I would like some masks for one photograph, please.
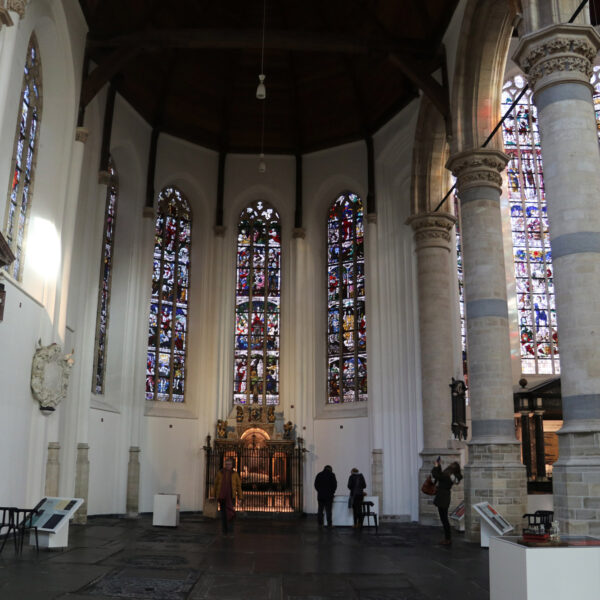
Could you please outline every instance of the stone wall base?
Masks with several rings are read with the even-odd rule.
[[[554,519],[558,520],[561,532],[570,534],[600,536],[600,433],[596,432],[559,433],[559,459],[553,466]]]
[[[425,449],[420,453],[423,461],[423,465],[419,470],[419,523],[423,525],[440,525],[437,507],[433,503],[434,497],[423,494],[420,490],[423,483],[430,474],[437,456],[441,456],[442,468],[444,468],[454,461],[461,463],[462,453],[460,448],[454,449]],[[450,509],[450,513],[464,498],[464,492],[462,482],[461,484],[453,486],[452,491]]]
[[[523,522],[522,515],[526,512],[527,498],[526,468],[520,461],[520,444],[488,444],[470,443],[469,448],[469,464],[465,466],[464,492],[465,496],[465,528],[466,538],[470,541],[477,542],[480,538],[480,518],[473,505],[482,502],[489,502],[515,529],[515,533],[520,533]]]

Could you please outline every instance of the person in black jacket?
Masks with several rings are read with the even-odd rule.
[[[348,504],[353,510],[354,527],[357,528],[362,527],[362,503],[365,495],[364,491],[366,487],[366,483],[364,477],[357,468],[353,468],[350,475],[347,486],[350,491],[350,495]]]
[[[337,485],[336,477],[330,465],[326,465],[322,471],[316,475],[314,486],[317,491],[318,507],[318,523],[321,528],[324,522],[323,515],[324,510],[327,518],[327,527],[332,527],[332,505]]]
[[[444,538],[441,542],[442,545],[451,545],[451,531],[448,516],[448,512],[451,496],[451,488],[455,483],[459,483],[462,479],[461,466],[456,462],[451,463],[447,468],[442,471],[440,458],[434,462],[434,467],[431,472],[431,476],[437,484],[437,492],[434,498],[434,505],[437,506],[439,515],[444,531]]]

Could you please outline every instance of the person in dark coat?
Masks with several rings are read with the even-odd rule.
[[[434,462],[434,467],[431,472],[431,476],[437,484],[437,492],[434,498],[434,505],[437,506],[439,515],[444,531],[444,538],[441,543],[443,545],[451,545],[451,531],[448,517],[448,513],[451,497],[451,489],[454,484],[459,483],[462,479],[461,466],[456,462],[451,463],[446,469],[442,470],[439,459]]]
[[[314,486],[317,492],[318,508],[318,523],[321,528],[324,522],[323,513],[325,511],[327,522],[327,527],[332,527],[332,506],[335,493],[337,486],[337,479],[330,465],[326,465],[322,471],[316,475]]]
[[[349,477],[347,486],[350,491],[350,495],[348,504],[353,510],[354,528],[362,527],[362,503],[365,495],[364,491],[366,487],[366,483],[364,477],[357,468],[352,468],[350,477]]]

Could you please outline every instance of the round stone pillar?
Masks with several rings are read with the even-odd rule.
[[[600,158],[590,79],[594,59],[600,44],[600,37],[591,26],[561,24],[547,27],[522,38],[514,58],[527,75],[538,111],[553,264],[561,371],[563,426],[559,433],[559,458],[553,469],[554,509],[562,530],[568,533],[600,535],[600,370],[600,206],[597,201],[600,190]]]
[[[469,461],[465,468],[466,535],[472,541],[478,539],[480,526],[477,514],[472,505],[484,501],[491,503],[509,522],[518,527],[526,508],[526,471],[520,457],[520,447],[515,434],[505,269],[500,208],[501,174],[509,158],[500,151],[489,149],[478,149],[459,153],[451,157],[447,165],[457,178],[457,187],[461,205],[461,216],[465,283],[469,384],[472,420],[471,427],[472,436],[469,445]]]
[[[419,317],[423,419],[423,434],[422,465],[419,475],[419,486],[431,471],[435,458],[439,455],[445,465],[461,458],[456,449],[450,450],[452,411],[450,385],[454,370],[452,352],[448,351],[453,341],[450,261],[451,241],[450,231],[457,219],[451,214],[440,212],[436,213],[425,213],[410,217],[407,221],[415,231]],[[419,493],[419,520],[423,525],[438,521],[437,507],[433,506],[432,497]]]

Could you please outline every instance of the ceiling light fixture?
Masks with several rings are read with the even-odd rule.
[[[264,84],[265,77],[264,72],[264,54],[266,19],[266,0],[263,0],[263,14],[262,33],[261,56],[261,72],[259,75],[259,83],[256,92],[256,98],[263,101],[266,99],[266,88]],[[266,102],[262,102],[261,128],[260,151],[258,166],[258,172],[262,174],[266,172],[266,164],[264,152],[265,111]]]
[[[258,74],[259,83],[256,90],[256,98],[263,101],[266,97],[266,88],[264,82],[266,77],[264,73],[264,53],[265,39],[266,17],[266,0],[263,0],[263,13],[262,32],[261,55],[261,70],[259,76]]]

